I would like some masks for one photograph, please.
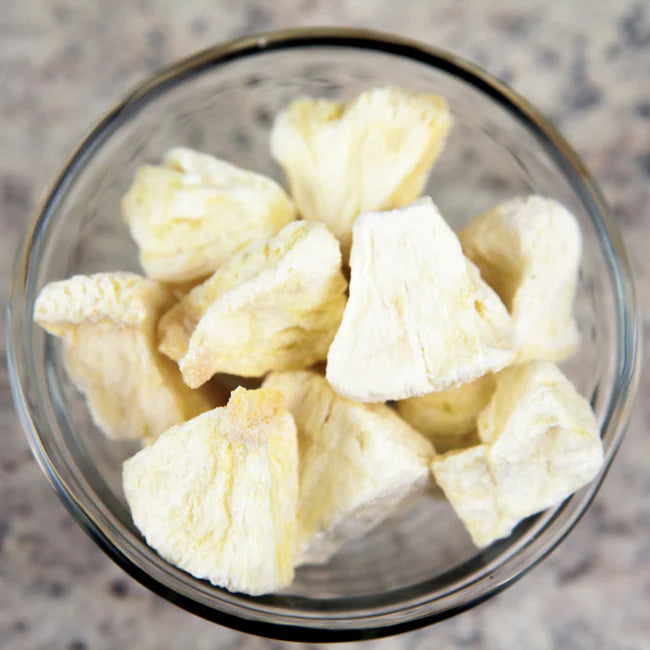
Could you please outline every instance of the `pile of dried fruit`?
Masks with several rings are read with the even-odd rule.
[[[291,197],[271,179],[189,149],[171,149],[160,166],[141,166],[123,202],[123,214],[140,249],[140,260],[147,277],[120,272],[80,276],[47,285],[37,299],[34,320],[65,341],[65,365],[73,382],[86,396],[94,422],[111,438],[141,438],[144,448],[124,463],[123,484],[134,522],[154,549],[180,568],[230,590],[260,595],[287,587],[300,563],[326,561],[347,541],[366,533],[413,492],[435,479],[479,547],[508,535],[519,520],[558,503],[593,478],[602,464],[602,447],[593,410],[554,364],[574,352],[579,338],[572,312],[582,241],[576,219],[556,201],[536,196],[512,199],[476,217],[456,236],[429,197],[418,198],[451,126],[450,110],[440,97],[387,88],[364,92],[348,105],[302,98],[275,118],[270,150],[287,174]],[[263,379],[261,389],[236,388],[227,403],[214,378],[221,373]],[[327,359],[326,377],[313,367]],[[350,288],[344,271],[349,258]]]

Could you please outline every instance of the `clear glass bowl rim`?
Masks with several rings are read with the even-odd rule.
[[[597,186],[575,152],[553,126],[521,96],[478,67],[446,51],[391,34],[353,28],[291,28],[242,38],[213,46],[163,68],[139,84],[98,122],[67,160],[40,207],[35,212],[17,252],[11,282],[11,295],[7,316],[7,340],[9,375],[16,409],[33,454],[52,488],[79,524],[115,562],[146,587],[191,612],[218,623],[250,633],[293,641],[337,641],[374,638],[404,631],[445,619],[476,605],[516,581],[555,548],[577,522],[596,493],[623,438],[640,372],[640,338],[637,305],[629,262],[615,222]],[[67,476],[45,448],[30,411],[39,407],[29,398],[30,370],[20,363],[21,342],[12,333],[21,331],[32,318],[33,288],[30,282],[33,253],[42,231],[66,190],[103,140],[132,114],[168,88],[229,61],[276,50],[300,49],[311,47],[340,47],[391,54],[435,67],[461,79],[488,95],[531,132],[567,179],[589,214],[603,247],[616,305],[617,346],[614,388],[602,428],[613,433],[601,474],[587,487],[546,516],[539,516],[533,535],[503,562],[435,600],[421,594],[394,611],[371,610],[353,617],[338,618],[335,611],[316,616],[264,611],[263,598],[259,609],[254,599],[236,599],[225,593],[222,608],[211,607],[176,587],[175,581],[134,547],[120,542],[111,526],[75,482],[75,477]],[[567,517],[567,504],[578,497],[579,501]]]

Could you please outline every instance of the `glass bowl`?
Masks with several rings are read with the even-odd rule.
[[[207,619],[251,633],[286,639],[322,641],[370,638],[422,626],[463,611],[511,584],[550,552],[572,528],[590,503],[618,448],[629,414],[640,367],[637,308],[630,270],[617,227],[592,179],[564,139],[524,100],[488,74],[453,55],[393,36],[348,29],[289,30],[237,40],[205,50],[166,68],[140,84],[99,122],[67,161],[29,227],[16,259],[8,324],[9,362],[14,401],[35,457],[56,492],[78,522],[105,551],[133,577],[167,599]],[[62,367],[60,344],[32,322],[34,298],[46,283],[75,274],[117,269],[138,271],[137,251],[120,216],[120,201],[138,164],[158,161],[169,147],[183,145],[206,151],[285,182],[281,172],[269,155],[268,138],[274,114],[302,94],[347,100],[363,90],[388,84],[440,94],[448,99],[456,124],[426,188],[454,229],[493,203],[531,191],[556,198],[571,208],[582,226],[584,249],[576,307],[582,338],[581,350],[562,367],[593,406],[601,426],[606,462],[598,478],[556,508],[524,520],[509,537],[478,551],[444,499],[427,498],[391,518],[367,536],[349,545],[327,565],[298,568],[295,583],[282,593],[254,598],[221,590],[170,565],[149,548],[133,524],[121,490],[121,462],[138,448],[133,443],[109,441],[93,426],[81,395],[72,387]]]

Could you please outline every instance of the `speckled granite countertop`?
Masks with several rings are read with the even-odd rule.
[[[509,82],[556,122],[593,171],[620,222],[635,270],[642,304],[650,305],[650,211],[650,4],[641,0],[547,2],[506,0],[483,3],[454,0],[378,0],[374,2],[289,0],[279,3],[227,0],[181,2],[53,0],[7,1],[0,12],[0,246],[0,273],[6,279],[18,240],[32,206],[83,131],[134,82],[153,69],[201,47],[245,33],[298,24],[347,24],[395,31],[458,52]],[[32,649],[43,648],[181,648],[244,649],[281,648],[284,644],[243,635],[203,621],[157,598],[127,576],[78,528],[50,490],[30,454],[13,411],[5,366],[0,369],[0,648]],[[504,593],[461,616],[426,629],[363,646],[385,650],[413,648],[583,649],[614,648],[637,650],[650,647],[650,405],[650,377],[645,376],[626,440],[596,501],[572,534],[542,565]],[[3,302],[9,293],[6,280],[0,287]]]

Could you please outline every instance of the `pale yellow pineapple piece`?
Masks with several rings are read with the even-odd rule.
[[[276,591],[290,584],[293,578],[297,499],[298,493],[296,428],[292,417],[282,405],[282,395],[267,389],[249,391],[238,387],[232,394],[227,406],[214,409],[165,432],[153,444],[126,461],[123,466],[123,487],[135,524],[152,547],[165,559],[195,576],[232,591],[257,595]]]
[[[341,259],[338,242],[323,224],[297,220],[288,225],[273,239],[250,247],[235,256],[209,279],[194,289],[161,319],[159,326],[160,350],[179,363],[185,382],[192,387],[198,387],[216,373],[230,373],[247,377],[261,376],[270,370],[301,368],[325,358],[344,311],[346,283],[341,271]]]
[[[454,450],[435,457],[431,465],[431,469],[436,481],[470,534],[475,545],[479,547],[487,546],[496,539],[508,537],[518,520],[502,509],[498,500],[496,485],[490,473],[488,445],[480,444],[461,450]]]
[[[417,198],[425,185],[430,168],[440,152],[451,125],[451,114],[444,99],[436,95],[412,92],[390,87],[366,91],[346,105],[331,101],[305,98],[296,101],[276,118],[271,135],[271,153],[284,169],[299,212],[307,219],[324,222],[341,242],[344,259],[348,258],[353,220],[363,211],[380,210],[403,206]]]
[[[206,277],[238,251],[252,243],[273,236],[285,225],[296,217],[293,204],[282,188],[272,179],[240,168],[210,155],[183,148],[175,148],[168,152],[161,166],[143,165],[136,170],[134,182],[122,201],[123,215],[140,250],[140,262],[147,275],[168,282],[182,282]]]
[[[603,452],[599,429],[594,413],[586,399],[579,395],[571,383],[552,362],[537,361],[508,368],[498,375],[496,391],[489,405],[478,417],[478,429],[481,440],[490,445],[490,468],[499,488],[499,499],[513,516],[522,517],[557,504],[591,480],[602,466]]]
[[[173,299],[167,289],[157,282],[131,273],[116,272],[74,277],[66,280],[51,283],[44,287],[35,304],[34,320],[52,334],[63,338],[65,343],[64,363],[72,382],[86,396],[90,413],[96,425],[110,438],[143,438],[150,441],[168,428],[213,407],[212,395],[208,390],[193,391],[184,384],[176,366],[156,350],[156,323],[160,315],[172,305]]]
[[[434,459],[431,471],[479,547],[506,535],[519,520],[550,507],[555,506],[594,478],[603,464],[603,451],[596,418],[587,400],[578,394],[570,382],[553,363],[545,361],[538,361],[509,367],[497,375],[497,388],[490,402],[478,417],[478,430],[482,444],[475,448],[453,452]]]
[[[472,382],[441,391],[399,401],[396,406],[400,416],[434,443],[436,450],[441,453],[454,449],[470,446],[479,442],[476,430],[478,415],[488,403],[494,391],[496,384],[494,375],[488,374]]]
[[[574,353],[579,341],[579,334],[573,314],[573,304],[576,291],[581,252],[581,233],[576,219],[566,208],[556,201],[538,196],[531,196],[524,198],[516,198],[498,205],[473,219],[459,234],[465,254],[478,266],[484,279],[499,295],[512,315],[518,350],[518,361],[537,359],[560,360]]]
[[[327,561],[345,542],[362,536],[400,506],[405,498],[428,482],[428,465],[434,452],[431,443],[405,423],[392,409],[382,404],[372,405],[355,403],[337,396],[323,377],[311,371],[271,372],[263,386],[280,391],[295,420],[298,432],[300,494],[299,498],[297,544],[299,563],[317,563]]]
[[[363,214],[355,222],[352,252],[350,294],[342,322],[328,353],[327,378],[336,391],[343,396],[360,401],[396,400],[442,390],[470,381],[508,365],[515,356],[511,319],[498,297],[482,280],[477,270],[463,255],[457,237],[444,221],[431,199],[427,197],[399,210]]]

